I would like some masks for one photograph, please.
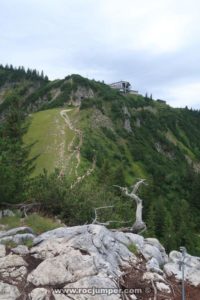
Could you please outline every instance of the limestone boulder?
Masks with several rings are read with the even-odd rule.
[[[6,249],[5,245],[0,244],[0,258],[5,256],[6,254]]]
[[[37,289],[33,289],[31,293],[29,295],[29,300],[50,300],[50,294],[48,290],[44,288],[35,288]]]
[[[6,283],[0,282],[0,299],[5,300],[16,300],[20,295],[20,293],[17,287]]]

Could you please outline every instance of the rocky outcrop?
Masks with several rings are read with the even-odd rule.
[[[185,277],[190,283],[191,284],[195,286],[199,286],[200,284],[200,257],[195,257],[188,254],[186,254],[184,262],[185,264]],[[168,263],[164,265],[164,270],[168,277],[169,276],[175,276],[176,280],[181,280],[182,276],[181,268],[180,267],[180,263],[182,259],[182,256],[180,252],[176,251],[172,251],[169,255],[169,261]]]
[[[12,229],[5,231],[0,231],[0,243],[4,243],[13,242],[17,244],[23,243],[28,240],[33,240],[35,237],[31,228],[29,227],[20,227]]]
[[[151,238],[144,238],[140,235],[109,230],[103,226],[91,224],[82,226],[68,227],[61,227],[44,233],[38,236],[33,238],[33,247],[29,248],[24,245],[19,245],[9,250],[5,245],[0,245],[0,277],[1,281],[0,288],[0,299],[17,299],[20,295],[21,299],[43,300],[52,299],[58,300],[75,299],[107,299],[116,300],[121,299],[126,290],[132,288],[130,299],[153,299],[156,290],[157,295],[165,295],[166,299],[173,299],[173,291],[169,279],[172,275],[176,276],[177,280],[181,279],[178,265],[182,255],[178,252],[174,252],[170,253],[169,260],[164,248],[157,239]],[[199,279],[200,259],[188,255],[186,261],[188,270],[187,275],[187,281],[196,286],[200,284]],[[137,254],[130,251],[133,245],[137,248]],[[133,290],[134,287],[141,291],[139,297]],[[9,232],[18,234],[19,228]],[[6,236],[6,232],[0,233]]]
[[[130,120],[131,115],[126,106],[124,106],[123,109],[124,119],[125,117],[124,122],[124,128],[128,133],[132,133],[132,130]]]
[[[20,295],[20,293],[17,287],[16,286],[1,282],[0,283],[0,299],[7,300],[16,300]]]
[[[78,86],[77,90],[71,92],[70,101],[69,103],[75,106],[80,106],[82,101],[85,99],[93,98],[94,97],[94,93],[92,89],[91,88],[81,87],[83,86]]]

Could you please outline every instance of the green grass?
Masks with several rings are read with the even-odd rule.
[[[18,227],[23,226],[27,226],[31,227],[34,233],[39,234],[43,233],[43,232],[57,228],[62,226],[58,223],[58,222],[51,218],[44,216],[42,216],[36,213],[34,213],[29,215],[24,219],[21,219],[19,215],[17,215],[9,217],[4,217],[0,219],[0,224],[1,224],[5,225],[7,230],[9,229]],[[25,243],[27,246],[30,244],[30,241],[27,241],[27,244]]]
[[[41,216],[40,215],[35,213],[28,216],[25,221],[26,225],[32,228],[35,234],[40,234],[44,232],[55,229],[59,227],[61,227],[61,225],[57,222],[50,218]]]
[[[138,254],[138,250],[136,245],[133,243],[128,246],[129,251],[136,255]]]
[[[57,108],[38,112],[33,114],[29,116],[30,124],[28,131],[24,137],[25,144],[30,144],[35,142],[31,150],[30,158],[37,156],[36,165],[33,175],[37,175],[43,172],[43,168],[50,172],[54,171],[55,168],[59,168],[66,167],[66,160],[69,154],[68,151],[68,145],[72,140],[74,136],[74,131],[70,130],[63,119],[60,114],[61,109]]]
[[[15,248],[17,245],[14,241],[10,240],[8,240],[0,242],[8,248],[11,249],[11,248]]]
[[[175,145],[177,145],[182,151],[184,153],[187,155],[194,161],[196,160],[196,158],[194,154],[187,146],[177,139],[175,135],[170,131],[168,129],[168,131],[166,135],[167,139]],[[189,143],[189,142],[186,136],[182,130],[181,133],[182,137],[184,137],[184,139],[188,145]]]
[[[6,228],[7,230],[13,228],[22,226],[21,225],[20,216],[18,215],[14,215],[16,216],[6,216],[1,218],[0,220],[0,224],[5,225],[6,225]]]

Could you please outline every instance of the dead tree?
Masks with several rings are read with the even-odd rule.
[[[145,181],[145,179],[140,179],[135,185],[131,186],[132,191],[130,193],[129,190],[127,187],[123,187],[115,185],[115,187],[121,188],[120,189],[121,191],[125,193],[125,195],[129,197],[136,202],[136,210],[135,221],[131,228],[125,228],[121,230],[123,231],[127,231],[135,233],[140,233],[146,230],[146,225],[143,221],[142,216],[142,211],[143,207],[142,204],[142,200],[137,194],[137,193],[139,189],[142,184],[146,184]]]
[[[108,226],[112,223],[130,223],[130,221],[124,221],[120,222],[120,221],[111,220],[104,222],[100,222],[99,219],[98,211],[102,210],[103,209],[115,208],[114,207],[113,205],[109,205],[111,206],[106,206],[94,208],[95,218],[93,220],[92,224],[102,225],[104,226]]]

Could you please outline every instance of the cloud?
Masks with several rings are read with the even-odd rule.
[[[1,15],[0,24],[0,46],[1,63],[11,63],[15,65],[22,65],[43,70],[51,79],[64,77],[69,74],[76,73],[99,80],[104,80],[109,83],[121,79],[128,80],[133,84],[133,88],[137,89],[142,93],[148,92],[153,94],[155,98],[165,98],[171,105],[185,106],[187,101],[188,106],[198,107],[200,77],[199,73],[200,65],[200,29],[199,25],[200,9],[200,2],[196,0],[126,0],[122,2],[118,0],[37,0],[0,0]]]

